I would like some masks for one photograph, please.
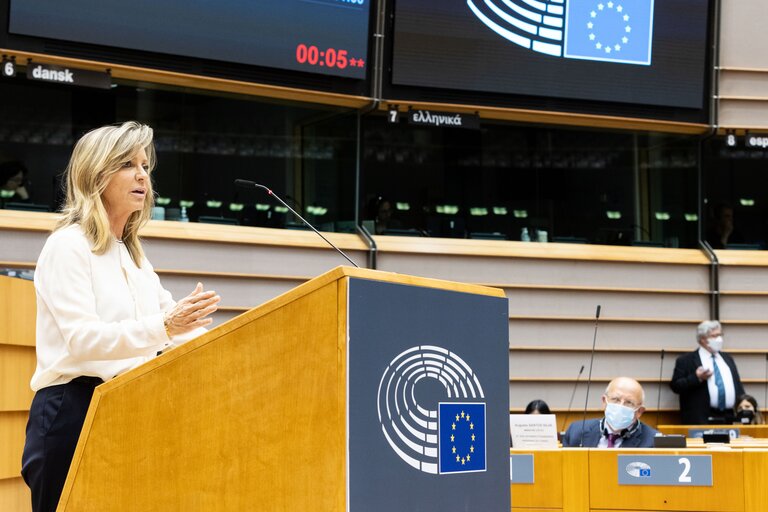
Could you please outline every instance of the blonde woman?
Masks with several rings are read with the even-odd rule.
[[[31,491],[34,512],[55,511],[74,451],[95,386],[145,362],[163,350],[197,336],[208,323],[220,299],[214,291],[204,291],[200,282],[192,293],[177,303],[163,287],[143,251],[138,235],[139,228],[149,219],[153,201],[151,173],[155,164],[152,128],[135,122],[127,122],[120,125],[106,126],[87,133],[76,144],[66,171],[67,198],[62,217],[40,253],[35,274],[37,301],[36,347],[38,364],[30,385],[36,393],[31,407],[22,462],[22,474]]]

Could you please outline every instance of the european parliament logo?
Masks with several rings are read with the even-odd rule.
[[[459,355],[439,346],[422,345],[409,348],[395,356],[384,371],[379,383],[377,401],[378,417],[384,437],[395,454],[407,464],[420,471],[431,474],[442,474],[486,471],[486,407],[483,389],[477,376],[471,368]],[[439,401],[436,408],[424,407],[417,398],[416,387],[430,383],[442,389],[446,401]]]
[[[500,36],[515,44],[536,52],[558,57],[626,64],[651,65],[654,4],[653,0],[467,0],[468,7],[481,22]]]

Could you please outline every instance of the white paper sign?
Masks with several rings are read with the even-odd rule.
[[[558,448],[555,414],[544,415],[540,414],[510,414],[510,431],[512,441],[512,445],[515,449],[521,448],[525,449],[530,448]]]

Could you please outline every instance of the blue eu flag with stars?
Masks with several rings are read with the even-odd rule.
[[[642,65],[651,65],[654,0],[568,0],[566,7],[566,16],[565,57],[579,59]]]
[[[485,403],[439,403],[438,415],[439,427],[439,473],[454,473],[486,471],[486,408]]]

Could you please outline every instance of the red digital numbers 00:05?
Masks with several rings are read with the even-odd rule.
[[[349,58],[347,50],[328,48],[324,50],[320,50],[317,46],[313,45],[299,44],[296,49],[296,59],[299,64],[305,64],[321,66],[331,68],[344,69],[348,67],[364,67],[365,63],[363,59]]]

